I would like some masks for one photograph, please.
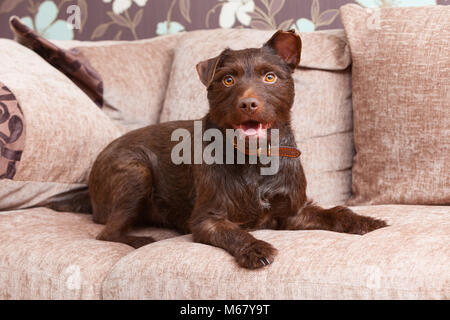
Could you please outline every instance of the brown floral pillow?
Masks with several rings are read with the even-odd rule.
[[[9,22],[18,42],[33,50],[68,77],[94,101],[109,117],[123,125],[129,130],[141,127],[158,122],[169,77],[173,55],[173,50],[180,35],[175,35],[139,41],[107,41],[91,42],[69,41],[55,41],[51,42],[38,35],[24,24],[16,17],[12,17]]]
[[[354,117],[354,136],[356,152],[352,173],[353,196],[348,203],[352,205],[397,203],[408,204],[450,204],[450,6],[436,6],[417,8],[396,8],[366,9],[352,4],[341,7],[342,19],[351,50],[353,63],[352,72],[353,113]]]
[[[25,135],[24,117],[22,110],[15,96],[6,85],[0,82],[0,151],[0,179],[12,179],[17,171],[17,166],[21,158],[25,142],[26,133]]]

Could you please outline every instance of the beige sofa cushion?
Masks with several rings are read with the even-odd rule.
[[[90,167],[98,153],[111,141],[124,132],[117,126],[75,85],[65,76],[32,51],[12,40],[0,39],[0,144],[2,151],[0,155],[0,210],[28,207],[35,204],[55,194],[79,187],[86,183]]]
[[[450,207],[384,205],[367,207],[354,207],[355,212],[385,219],[392,225],[361,236],[324,231],[284,231],[262,230],[251,233],[256,237],[271,243],[280,251],[270,267],[255,271],[239,268],[233,257],[221,249],[193,242],[190,235],[165,240],[137,249],[121,259],[112,269],[103,283],[103,298],[108,299],[450,299],[450,219]]]
[[[57,212],[44,208],[33,209],[5,212],[0,212],[0,299],[102,299],[102,282],[114,264],[126,255],[135,249],[123,244],[95,240],[96,236],[104,226],[92,223],[92,215]],[[164,239],[178,234],[174,232],[161,229],[146,229],[136,233],[150,235],[156,239]]]
[[[355,207],[354,210],[362,214],[386,219],[392,226],[361,236],[322,231],[282,231],[264,230],[253,232],[256,237],[271,242],[280,250],[275,262],[269,268],[253,271],[239,268],[232,257],[222,249],[193,242],[190,235],[178,237],[175,231],[153,228],[135,230],[133,234],[150,235],[160,241],[136,250],[123,244],[94,240],[103,225],[93,224],[91,215],[57,212],[43,208],[4,212],[0,213],[0,299],[235,299],[450,299],[450,278],[448,271],[450,264],[450,207],[382,205],[369,207]]]
[[[301,34],[303,45],[300,66],[293,75],[295,83],[296,95],[292,112],[293,126],[298,146],[302,152],[301,158],[308,182],[307,194],[321,204],[336,204],[345,202],[351,195],[351,168],[353,152],[352,130],[350,57],[343,30],[337,30]],[[208,111],[208,105],[205,88],[198,78],[195,66],[199,61],[218,55],[224,48],[239,49],[253,47],[259,47],[271,37],[274,31],[245,30],[211,30],[190,32],[184,35],[177,46],[164,105],[161,116],[161,122],[182,119],[199,119]]]
[[[351,49],[353,64],[352,72],[353,94],[354,133],[356,152],[352,173],[353,185],[353,197],[348,203],[352,205],[393,203],[414,204],[450,204],[450,6],[434,6],[419,8],[388,8],[367,10],[356,5],[346,5],[341,8],[341,15]]]
[[[37,52],[51,64],[65,74],[90,96],[102,109],[108,116],[130,130],[157,123],[159,119],[169,77],[173,56],[173,50],[181,35],[173,35],[137,41],[100,41],[92,42],[70,41],[55,41],[51,42],[39,36],[22,23],[19,18],[13,17],[10,22],[11,28],[15,33],[18,41]]]
[[[134,249],[122,244],[96,241],[94,238],[101,228],[88,220],[88,216],[57,212],[53,212],[47,209],[35,209],[8,213],[0,213],[0,299],[100,299],[103,280],[113,265],[122,257]]]

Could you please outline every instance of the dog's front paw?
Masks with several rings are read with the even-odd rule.
[[[258,240],[254,242],[241,248],[236,256],[237,263],[242,267],[252,269],[260,268],[266,266],[270,265],[274,260],[275,255],[277,254],[277,250],[270,244],[262,240]]]

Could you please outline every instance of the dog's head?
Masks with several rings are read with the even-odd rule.
[[[300,61],[301,47],[301,38],[293,31],[278,31],[260,48],[253,48],[241,50],[226,49],[216,57],[201,62],[196,66],[201,82],[207,87],[210,106],[210,120],[221,129],[239,129],[244,136],[259,137],[266,129],[278,127],[282,124],[290,121],[290,111],[294,98],[294,85],[292,74]]]

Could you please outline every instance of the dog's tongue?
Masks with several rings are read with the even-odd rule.
[[[242,123],[239,127],[239,128],[243,135],[248,136],[262,136],[264,133],[263,125],[261,123],[254,121],[249,121]]]

